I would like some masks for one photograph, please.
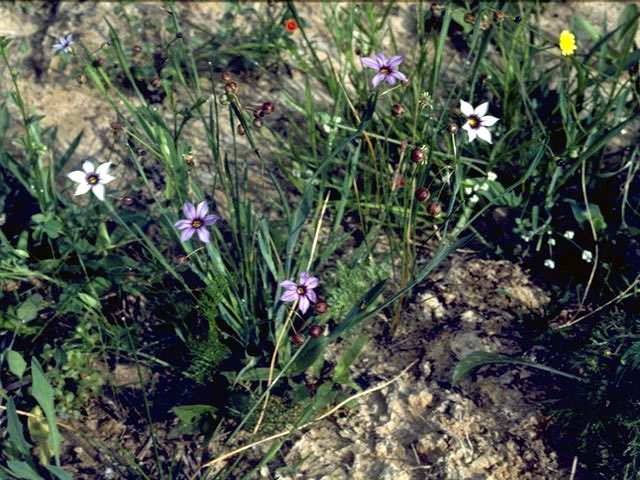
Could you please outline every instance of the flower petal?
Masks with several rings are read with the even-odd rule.
[[[76,183],[87,183],[86,180],[86,173],[78,170],[79,171],[74,171],[69,173],[67,176],[69,179]]]
[[[102,201],[104,201],[105,189],[104,185],[100,184],[97,184],[92,187],[92,191],[97,198]]]
[[[306,296],[312,303],[316,303],[317,301],[317,297],[316,293],[312,290],[307,290],[306,295]]]
[[[470,126],[470,122],[468,120],[462,127],[462,129],[467,131],[471,131],[474,129]]]
[[[95,171],[94,164],[90,161],[85,161],[82,165],[84,172],[89,173],[94,173]]]
[[[368,57],[363,57],[362,56],[361,61],[365,67],[371,68],[375,70],[379,70],[380,67],[375,59]]]
[[[302,295],[304,296],[300,296],[300,298],[298,306],[300,310],[303,314],[307,311],[310,305],[309,299],[306,296]]]
[[[298,297],[298,293],[294,290],[286,290],[282,295],[279,300],[285,302],[290,302],[295,301]]]
[[[477,107],[475,109],[473,113],[479,117],[483,117],[487,113],[488,109],[488,102],[483,103]]]
[[[387,76],[388,75],[381,73],[379,73],[375,75],[372,80],[372,84],[373,88],[375,88],[383,81],[384,81]]]
[[[385,79],[389,85],[393,86],[396,82],[396,77],[391,74],[389,74],[385,76]]]
[[[116,179],[115,178],[115,177],[111,175],[107,174],[101,174],[100,176],[99,174],[98,180],[100,184],[106,184]]]
[[[205,217],[208,211],[208,204],[206,201],[202,201],[197,205],[196,210],[196,214],[197,218],[201,218],[201,219]]]
[[[75,43],[72,40],[72,34],[70,34],[66,37],[66,41],[69,45],[73,45]]]
[[[184,207],[183,205],[183,210],[187,219],[189,220],[193,220],[195,218],[196,214],[196,210],[194,206],[194,205],[189,202],[185,202]]]
[[[187,241],[192,237],[196,230],[194,228],[190,227],[181,232],[181,241],[183,242]]]
[[[63,49],[63,45],[62,45],[58,43],[59,44],[54,44],[53,47],[54,49],[59,50]]]
[[[395,71],[390,75],[402,82],[407,82],[408,80],[408,79],[405,74],[402,73],[398,71]]]
[[[379,67],[382,67],[386,65],[387,63],[387,61],[385,55],[381,53],[377,53],[376,52],[375,57],[378,63]]]
[[[309,276],[305,281],[305,283],[301,282],[302,285],[308,289],[313,289],[318,287],[319,283],[319,281],[317,277],[313,277]]]
[[[387,66],[391,67],[395,67],[399,65],[399,64],[403,62],[404,58],[403,56],[392,56],[387,63]]]
[[[282,281],[284,282],[279,283],[280,286],[286,289],[295,291],[297,289],[297,285],[295,282],[288,280]]]
[[[218,221],[220,217],[218,215],[212,214],[203,218],[203,225],[205,226],[209,226],[214,224]]]
[[[91,189],[91,185],[90,185],[87,183],[80,183],[77,188],[75,194],[75,196],[81,195],[86,193]]]
[[[481,118],[481,122],[482,126],[484,126],[488,127],[493,125],[499,120],[498,118],[493,116],[487,115],[488,116],[484,116]]]
[[[486,127],[482,127],[478,129],[477,130],[477,136],[481,139],[491,144],[492,142],[492,137],[490,132]]]
[[[111,167],[112,163],[113,162],[106,162],[101,164],[96,168],[95,172],[99,174],[99,175],[103,175],[108,174],[109,168]]]
[[[198,236],[200,240],[204,243],[209,243],[210,241],[210,235],[209,231],[204,228],[198,228],[197,231]]]
[[[463,114],[467,117],[468,117],[474,113],[474,110],[472,105],[463,100],[460,100],[460,109]]]
[[[471,128],[467,129],[467,130],[469,138],[469,142],[473,142],[475,139],[477,135],[477,130]]]
[[[183,219],[181,220],[180,220],[174,224],[174,227],[180,230],[186,229],[187,228],[191,228],[192,222],[188,220]]]
[[[299,282],[301,285],[305,285],[305,282],[310,278],[310,274],[306,271],[304,271],[300,273]]]

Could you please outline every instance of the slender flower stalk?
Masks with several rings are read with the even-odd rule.
[[[189,202],[185,202],[183,209],[186,219],[180,220],[174,224],[175,228],[182,230],[181,235],[181,241],[186,242],[192,237],[194,233],[197,233],[200,240],[204,243],[210,243],[210,234],[206,227],[213,225],[218,221],[220,217],[214,214],[208,215],[208,202],[202,201],[196,207]]]
[[[74,171],[69,173],[67,177],[74,182],[79,184],[75,193],[76,196],[84,194],[91,190],[99,200],[104,201],[105,189],[104,185],[116,179],[108,173],[111,162],[104,163],[95,168],[93,163],[89,161],[85,161],[82,166],[83,170]]]

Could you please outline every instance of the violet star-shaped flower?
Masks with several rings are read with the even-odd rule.
[[[317,296],[314,290],[318,286],[319,282],[318,278],[310,276],[308,272],[305,271],[300,274],[299,284],[288,280],[279,283],[285,290],[280,299],[282,302],[291,302],[297,299],[299,300],[298,306],[303,315],[307,311],[311,303],[317,303]]]
[[[108,173],[111,162],[104,163],[95,168],[91,161],[85,161],[82,166],[83,170],[74,171],[69,173],[67,177],[74,182],[79,184],[75,193],[76,196],[84,194],[91,190],[99,200],[104,201],[105,188],[104,185],[116,179]]]
[[[207,215],[208,209],[208,202],[202,201],[196,207],[189,202],[185,202],[183,209],[186,219],[180,220],[174,224],[175,228],[182,230],[181,235],[181,241],[187,241],[197,232],[199,239],[204,243],[209,243],[210,239],[210,232],[205,228],[214,224],[221,218],[215,214]]]
[[[486,115],[488,111],[488,102],[483,103],[474,109],[474,108],[470,103],[460,100],[460,108],[463,114],[467,117],[467,121],[462,128],[468,132],[469,142],[472,142],[477,137],[491,144],[492,142],[492,137],[490,131],[486,128],[495,124],[499,119],[490,115]]]
[[[389,85],[394,86],[397,80],[404,82],[408,81],[408,77],[395,69],[403,61],[404,57],[402,56],[394,56],[387,60],[384,54],[376,53],[375,58],[369,57],[365,57],[361,58],[362,63],[367,67],[376,70],[378,73],[373,77],[372,82],[373,88],[376,88],[382,81],[386,80]]]
[[[59,37],[59,43],[53,45],[53,48],[58,51],[62,50],[66,53],[68,53],[69,49],[74,43],[72,40],[72,34],[68,34],[66,38],[63,36]]]

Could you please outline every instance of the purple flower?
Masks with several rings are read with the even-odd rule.
[[[389,85],[394,86],[397,80],[404,82],[408,81],[408,78],[402,73],[394,69],[402,62],[404,58],[403,56],[393,56],[388,61],[384,55],[380,53],[376,53],[375,58],[367,57],[361,58],[362,63],[367,67],[376,70],[378,73],[373,77],[372,82],[373,88],[376,88],[382,81],[386,80]]]
[[[175,223],[174,225],[177,229],[182,230],[181,235],[181,241],[187,241],[197,232],[200,240],[204,243],[210,242],[210,232],[204,228],[215,224],[220,217],[214,214],[207,215],[208,209],[208,205],[206,201],[202,201],[196,207],[189,202],[185,202],[183,208],[186,218]]]
[[[89,161],[85,161],[82,166],[83,170],[74,171],[69,173],[67,177],[74,182],[79,184],[74,195],[81,195],[91,190],[99,200],[104,201],[105,188],[104,185],[116,179],[108,173],[111,162],[104,163],[95,168],[93,163]]]
[[[69,34],[66,38],[63,36],[59,37],[59,43],[53,45],[53,48],[58,51],[62,50],[66,53],[68,53],[69,49],[74,43],[72,40],[72,34]]]
[[[318,278],[310,276],[308,272],[301,272],[299,283],[287,280],[280,283],[280,286],[284,287],[285,291],[279,299],[284,302],[291,302],[297,299],[299,300],[298,306],[303,315],[308,309],[311,302],[317,302],[317,296],[314,290],[318,286],[319,282]]]

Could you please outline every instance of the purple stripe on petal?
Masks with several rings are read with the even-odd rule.
[[[295,291],[297,289],[297,285],[295,282],[288,280],[286,280],[278,284],[282,287],[286,289]]]
[[[207,215],[203,220],[203,225],[205,226],[209,226],[214,224],[218,221],[220,217],[218,215],[212,214],[211,215]]]
[[[319,281],[317,277],[308,277],[304,283],[304,286],[308,289],[313,289],[317,287],[319,283]]]
[[[188,220],[183,220],[180,220],[174,224],[174,227],[181,230],[187,228],[191,228],[192,222]]]
[[[306,295],[306,296],[312,303],[316,303],[317,301],[317,297],[316,293],[312,290],[307,290]]]
[[[187,241],[192,237],[196,230],[191,227],[188,228],[182,231],[181,236],[181,241],[183,242]]]
[[[300,279],[299,282],[300,284],[305,285],[305,283],[310,276],[308,272],[306,271],[302,271],[299,278]]]
[[[197,205],[196,210],[196,216],[199,218],[203,218],[207,215],[208,211],[208,205],[206,201],[202,201]]]
[[[189,220],[193,220],[195,218],[196,212],[194,205],[189,202],[185,202],[184,207],[183,205],[183,210],[187,219]]]
[[[385,78],[388,84],[392,86],[395,85],[396,81],[396,77],[392,74],[388,75],[386,75],[386,78]]]
[[[282,295],[280,299],[280,301],[286,302],[290,302],[295,301],[298,297],[298,293],[294,290],[286,290]]]
[[[379,70],[380,66],[376,60],[369,57],[365,57],[361,58],[361,61],[366,67],[371,68],[375,70]]]
[[[304,315],[308,309],[310,305],[309,299],[305,296],[301,296],[298,305],[300,310]]]
[[[390,67],[395,67],[399,65],[404,59],[404,57],[402,56],[394,56],[390,58],[387,64]]]
[[[375,75],[372,80],[372,84],[373,88],[377,88],[377,87],[387,76],[388,75],[381,73],[379,73]]]
[[[397,79],[402,82],[407,82],[408,80],[408,79],[405,74],[402,73],[397,71],[395,71],[390,75],[393,77]]]
[[[377,60],[380,67],[382,67],[386,65],[387,63],[386,56],[381,53],[377,53],[376,52],[375,57]]]

